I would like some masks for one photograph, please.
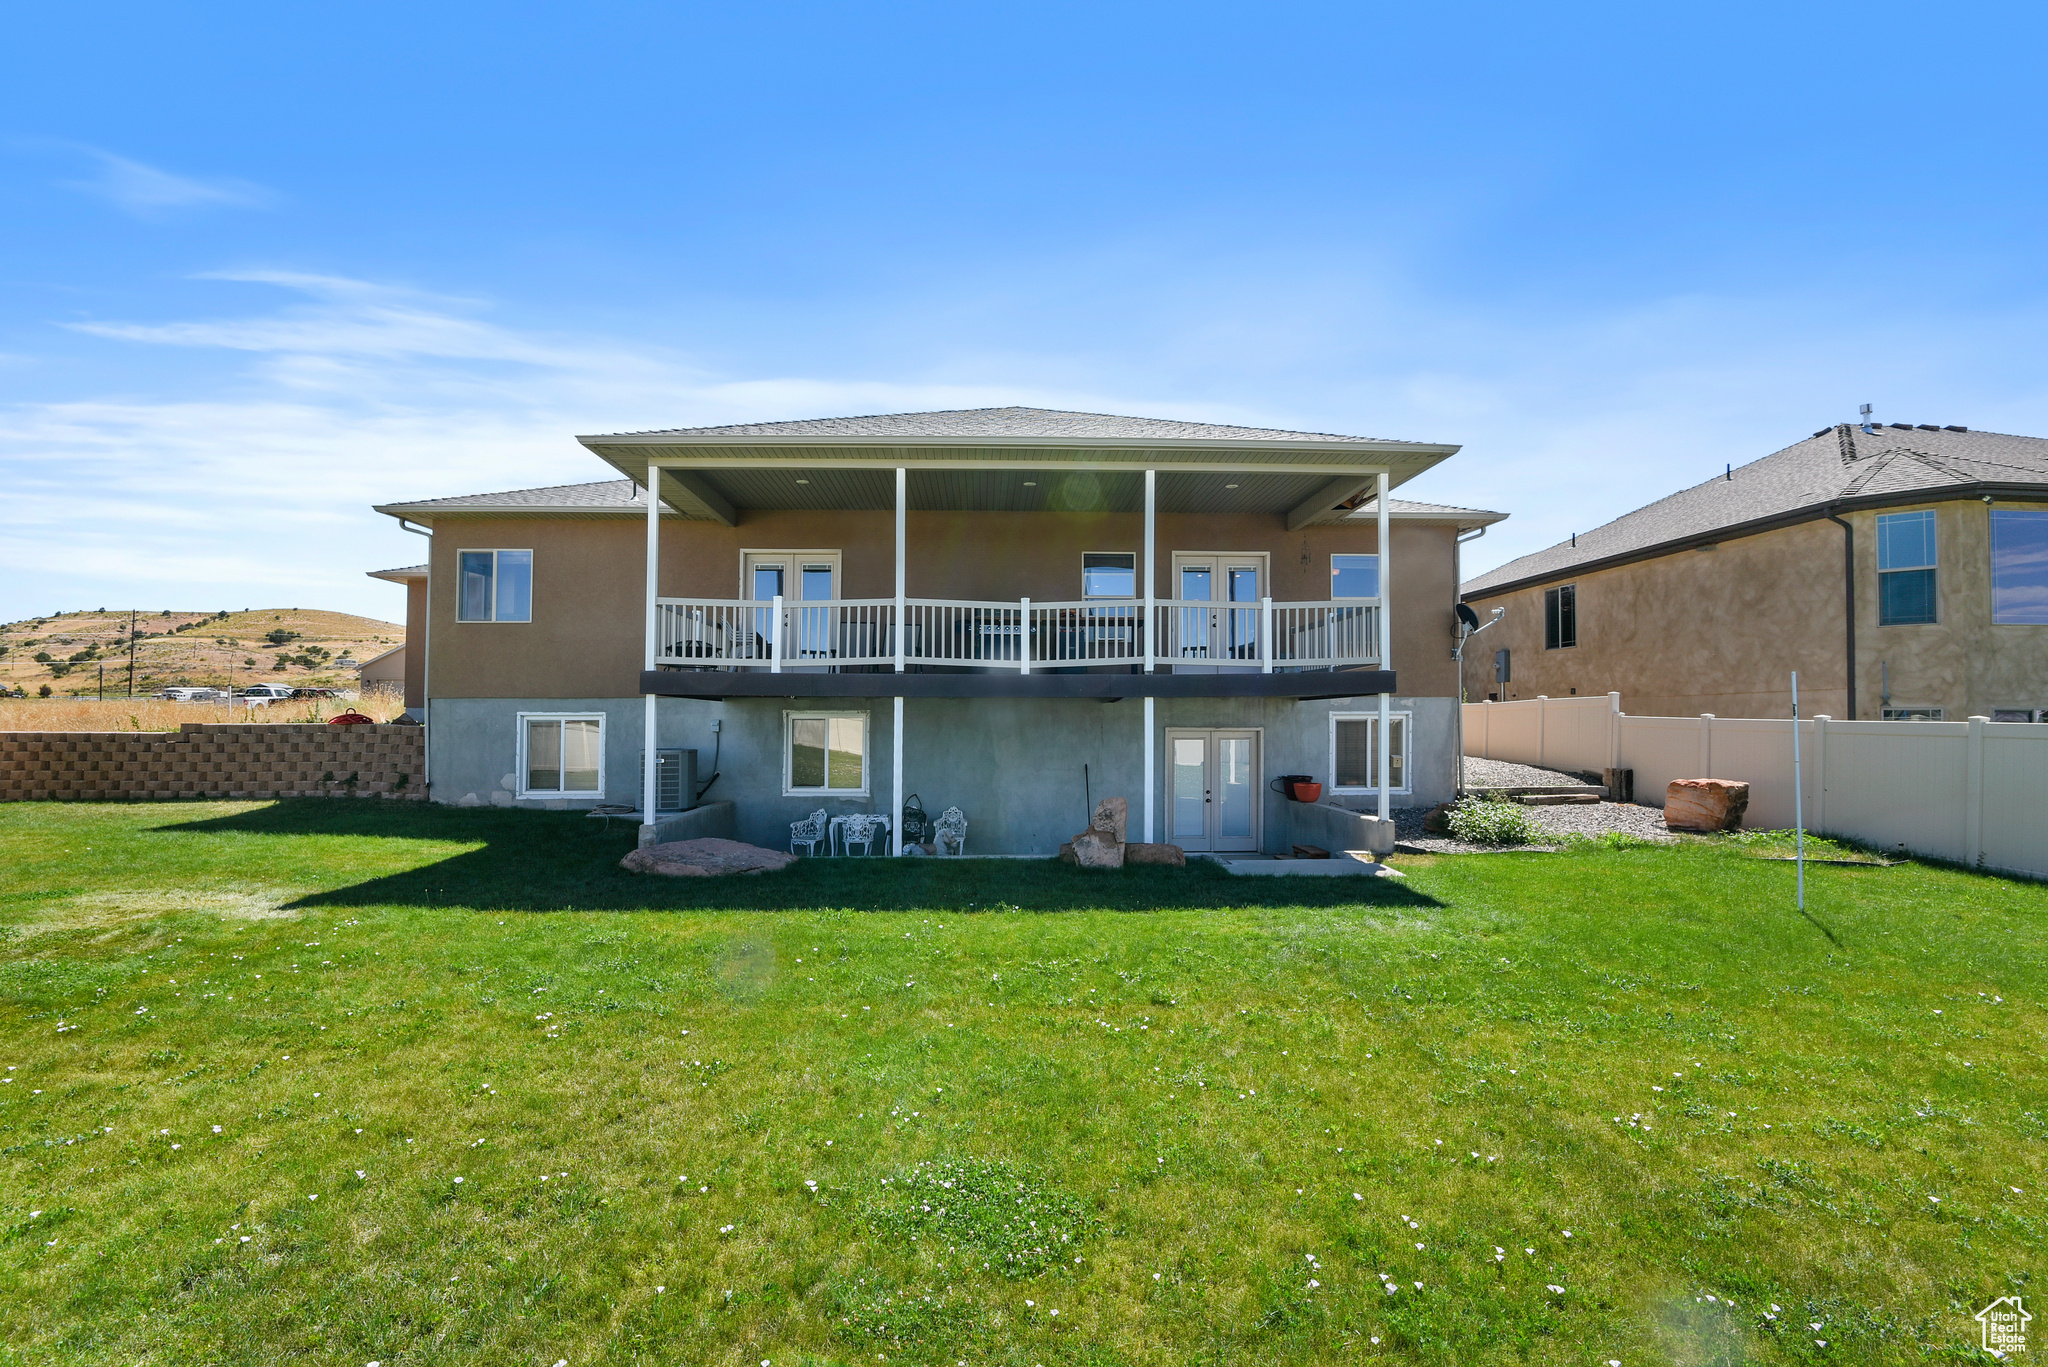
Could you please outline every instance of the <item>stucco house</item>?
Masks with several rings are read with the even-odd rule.
[[[1838,426],[1470,580],[1462,595],[1482,619],[1496,606],[1506,613],[1467,659],[1467,697],[1505,699],[1619,692],[1623,711],[1641,715],[1787,716],[1790,671],[1799,671],[1803,713],[1848,719],[2048,721],[2048,440],[1933,425],[1863,423]]]
[[[965,811],[970,854],[1050,855],[1087,822],[1090,798],[1128,799],[1132,836],[1202,851],[1286,851],[1299,834],[1272,779],[1310,774],[1332,802],[1375,814],[1451,796],[1457,542],[1503,514],[1392,500],[1388,491],[1452,455],[1457,446],[1006,407],[580,437],[619,477],[593,483],[382,504],[377,510],[431,536],[427,566],[379,573],[419,592],[408,618],[436,801],[549,807],[621,804],[640,809],[644,825],[697,801],[733,801],[738,838],[778,847],[810,812],[898,814],[913,793],[928,812]]]

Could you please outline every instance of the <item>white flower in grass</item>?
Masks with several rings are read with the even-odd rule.
[[[1565,1288],[1560,1285],[1551,1284],[1546,1287],[1553,1295],[1560,1295],[1564,1294]]]

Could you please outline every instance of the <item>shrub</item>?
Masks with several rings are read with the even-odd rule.
[[[1470,843],[1501,846],[1534,843],[1541,838],[1542,832],[1526,809],[1519,804],[1502,801],[1465,802],[1453,808],[1447,817],[1450,830],[1456,838]]]

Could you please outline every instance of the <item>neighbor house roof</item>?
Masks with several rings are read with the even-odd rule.
[[[425,564],[420,565],[366,572],[367,576],[392,582],[403,583],[417,579],[427,579],[430,568]]]
[[[1462,585],[1463,597],[1488,597],[1576,573],[1824,517],[1830,510],[1981,496],[2048,499],[2048,440],[1946,427],[1887,424],[1869,432],[1848,424],[1827,429],[1768,456],[1650,504],[1567,541],[1516,559]]]

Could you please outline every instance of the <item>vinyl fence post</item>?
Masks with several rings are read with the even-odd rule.
[[[1537,708],[1537,735],[1535,767],[1546,767],[1546,716],[1547,695],[1538,695],[1536,700]]]
[[[1827,832],[1826,811],[1827,778],[1826,771],[1827,743],[1827,729],[1831,718],[1824,713],[1813,717],[1811,732],[1811,746],[1814,758],[1815,790],[1814,817],[1810,827],[1819,835]]]
[[[1610,691],[1608,695],[1610,706],[1607,718],[1608,739],[1607,756],[1607,768],[1620,768],[1620,695],[1618,691]]]
[[[1967,768],[1965,840],[1966,860],[1971,867],[1981,867],[1984,861],[1983,842],[1984,757],[1985,729],[1989,719],[1983,716],[1972,716],[1967,719]]]
[[[1705,779],[1713,777],[1712,770],[1712,761],[1711,738],[1714,714],[1709,713],[1700,715],[1698,777]]]

